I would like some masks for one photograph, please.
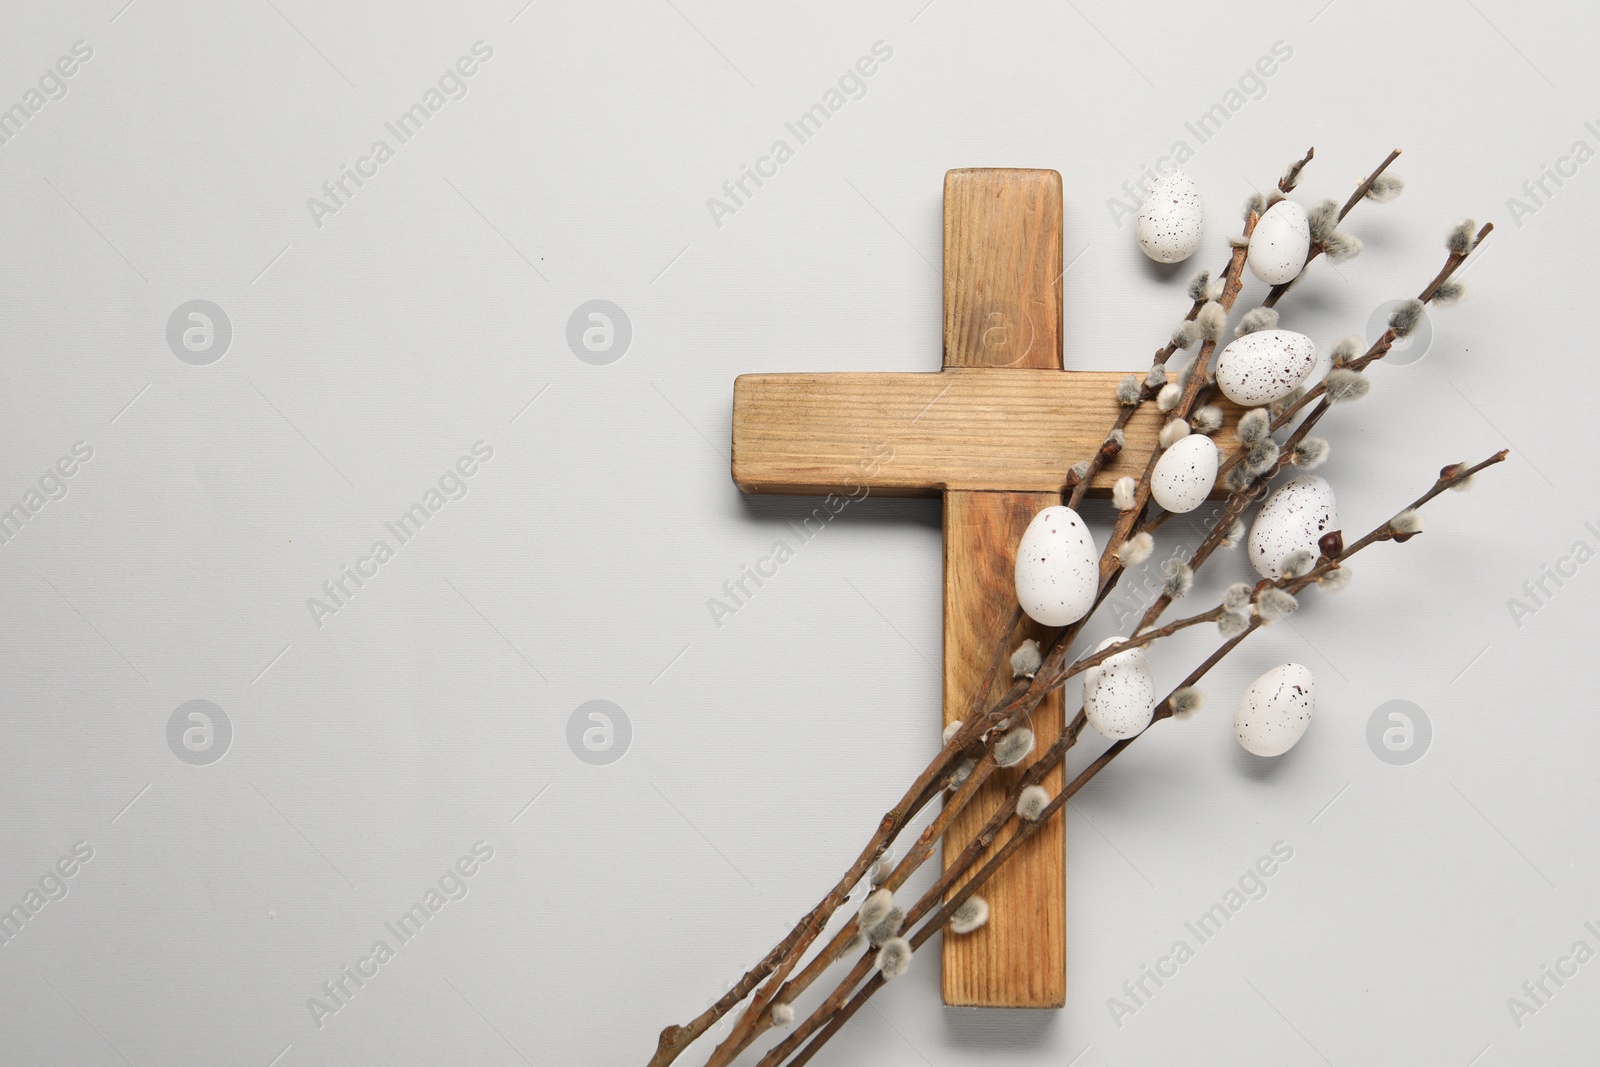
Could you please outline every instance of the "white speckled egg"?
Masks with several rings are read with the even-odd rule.
[[[1276,580],[1282,576],[1280,565],[1285,556],[1300,549],[1318,550],[1318,543],[1322,536],[1339,528],[1334,493],[1329,483],[1319,476],[1308,474],[1289,480],[1273,492],[1259,511],[1249,535],[1248,552],[1252,566],[1265,578]]]
[[[1143,648],[1135,648],[1115,655],[1084,672],[1083,691],[1084,708],[1087,721],[1100,734],[1112,740],[1134,737],[1149,725],[1157,702],[1154,677]],[[1120,637],[1111,637],[1102,642],[1095,651],[1102,651],[1125,640]]]
[[[1308,377],[1317,363],[1316,347],[1309,337],[1293,331],[1275,329],[1252,332],[1236,339],[1226,346],[1218,358],[1216,369],[1217,384],[1227,398],[1243,406],[1252,407],[1270,403],[1287,395]]]
[[[1088,614],[1098,590],[1099,554],[1090,531],[1076,512],[1070,508],[1057,505],[1041,510],[1029,524],[1018,546],[1015,565],[1015,585],[1019,604],[1030,618],[1045,626],[1065,626]]]
[[[1248,751],[1258,756],[1271,757],[1280,755],[1292,748],[1306,732],[1313,714],[1315,699],[1315,681],[1309,669],[1299,664],[1289,663],[1272,669],[1256,679],[1246,691],[1235,713],[1234,726],[1239,743]]]
[[[1136,215],[1136,235],[1141,248],[1148,257],[1160,263],[1175,263],[1187,259],[1199,246],[1203,232],[1203,207],[1196,184],[1181,171],[1170,171],[1157,176]]]
[[[1156,502],[1167,511],[1178,514],[1190,512],[1200,506],[1214,486],[1219,466],[1218,450],[1210,437],[1195,433],[1182,438],[1160,456],[1152,472],[1151,491]]]
[[[1247,257],[1247,264],[1256,278],[1270,285],[1285,284],[1298,276],[1304,267],[1310,243],[1309,223],[1304,209],[1292,200],[1281,200],[1270,207],[1257,223],[1251,237]]]

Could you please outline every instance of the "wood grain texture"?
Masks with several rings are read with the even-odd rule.
[[[749,374],[736,379],[734,393],[732,471],[737,486],[750,493],[860,493],[863,457],[893,451],[870,480],[870,492],[888,496],[935,495],[948,489],[1060,492],[1069,467],[1093,454],[1117,414],[1114,390],[1123,373],[1009,369],[953,369],[935,373]],[[1126,427],[1129,453],[1143,456],[1155,445],[1162,417],[1147,404]],[[1129,472],[1126,464],[1113,464],[1094,479],[1095,495],[1107,496],[1116,479]],[[1239,410],[1224,403],[1231,426]]]
[[[1015,611],[1014,549],[1035,512],[1056,502],[1067,469],[1097,446],[1115,410],[1085,411],[1079,397],[1051,395],[1051,387],[1073,378],[1061,372],[1062,201],[1060,176],[1052,170],[953,170],[946,174],[944,210],[944,352],[941,390],[911,424],[904,465],[899,450],[883,471],[918,470],[924,445],[935,468],[944,468],[944,723],[964,716],[992,660],[996,637]],[[1049,1008],[1065,1004],[1065,843],[1059,820],[1038,832],[983,890],[991,906],[990,923],[970,935],[942,935],[942,997],[947,1005]],[[959,854],[1017,778],[1020,768],[998,772],[946,832],[942,848],[946,862]],[[1032,724],[1040,747],[1051,743],[1063,727],[1060,694],[1053,694],[1036,710]],[[1041,478],[1043,485],[1013,484],[1030,476]],[[1025,487],[1039,492],[984,492]]]
[[[1060,174],[1051,170],[997,169],[968,169],[947,171],[944,187],[944,367],[1025,367],[1058,371],[1062,366],[1062,199]]]
[[[1062,813],[1057,813],[981,891],[992,907],[988,924],[969,935],[944,934],[942,991],[945,1004],[956,1006],[1051,1008],[1065,1003],[1065,848]],[[1031,518],[1042,508],[1061,501],[1054,493],[1000,493],[951,491],[944,497],[944,716],[947,723],[965,715],[989,668],[996,638],[1014,612],[1013,572],[1015,548]],[[956,856],[1002,801],[1024,769],[1063,730],[1063,697],[1058,689],[1038,706],[1030,724],[1037,738],[1035,753],[1023,765],[997,772],[947,830],[943,846],[946,861]],[[1053,793],[1064,784],[1060,766],[1042,782]],[[1029,622],[1023,636],[1041,637],[1044,629]],[[1011,834],[1003,832],[992,847],[1002,844]]]

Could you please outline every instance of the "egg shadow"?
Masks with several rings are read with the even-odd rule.
[[[1259,782],[1270,782],[1280,775],[1285,774],[1300,758],[1301,747],[1298,743],[1283,755],[1272,757],[1257,756],[1249,752],[1240,745],[1234,747],[1234,766],[1243,776]]]
[[[1140,252],[1136,256],[1142,264],[1143,273],[1148,279],[1164,284],[1169,283],[1181,274],[1190,273],[1197,269],[1193,263],[1198,253],[1194,254],[1182,261],[1171,263],[1161,263]]]

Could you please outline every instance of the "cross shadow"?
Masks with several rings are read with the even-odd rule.
[[[752,521],[770,526],[801,526],[809,521],[813,529],[819,526],[909,525],[942,531],[942,501],[938,498],[889,497],[869,494],[864,498],[849,501],[836,513],[831,513],[822,496],[808,495],[799,496],[738,493],[745,515]]]
[[[1004,1050],[1035,1051],[1045,1046],[1061,1023],[1062,1012],[1055,1010],[945,1007],[941,1012],[947,1041],[954,1047],[977,1054],[993,1055]]]

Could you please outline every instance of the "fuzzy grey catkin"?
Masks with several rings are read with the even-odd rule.
[[[1245,457],[1244,465],[1250,474],[1259,476],[1274,467],[1279,459],[1280,451],[1278,444],[1270,438],[1263,438],[1250,448]]]
[[[1268,204],[1266,197],[1258,192],[1252,194],[1245,202],[1242,214],[1247,218],[1252,214],[1261,215],[1266,211]]]
[[[1316,204],[1306,213],[1309,227],[1312,244],[1323,244],[1329,236],[1333,234],[1339,221],[1338,215],[1339,205],[1335,200],[1325,199]]]
[[[1225,639],[1230,639],[1244,633],[1249,627],[1249,618],[1242,614],[1234,612],[1225,612],[1218,618],[1218,629],[1221,636]]]
[[[1161,569],[1163,576],[1163,594],[1174,600],[1185,597],[1192,587],[1194,579],[1193,571],[1187,563],[1176,556],[1164,562]]]
[[[1245,537],[1246,528],[1242,519],[1235,519],[1229,530],[1219,543],[1221,548],[1228,549],[1236,547]],[[1235,468],[1236,472],[1241,468]]]
[[[1026,727],[1016,727],[1004,735],[994,746],[993,753],[996,764],[1001,767],[1009,767],[1017,765],[1030,754],[1034,746],[1034,733]]]
[[[1212,300],[1204,305],[1194,321],[1198,326],[1202,340],[1214,343],[1220,340],[1226,327],[1227,312],[1218,301]]]
[[[1253,589],[1248,583],[1238,582],[1230,585],[1224,592],[1222,600],[1222,605],[1226,611],[1236,613],[1247,613],[1253,596]]]
[[[1114,507],[1120,511],[1128,511],[1135,507],[1137,483],[1131,476],[1123,476],[1116,481],[1113,486],[1112,499]]]
[[[1144,383],[1146,388],[1153,392],[1161,389],[1167,382],[1167,370],[1164,362],[1158,362],[1153,365],[1146,375]]]
[[[951,913],[950,924],[952,932],[959,935],[970,933],[982,927],[989,920],[990,908],[986,900],[982,896],[972,895]]]
[[[1276,329],[1279,319],[1279,314],[1276,309],[1262,306],[1253,309],[1245,314],[1235,328],[1235,337],[1241,337],[1255,332]]]
[[[1366,194],[1367,198],[1379,203],[1383,203],[1391,201],[1398,197],[1404,189],[1404,181],[1400,176],[1386,172],[1380,175],[1373,181]]]
[[[1334,366],[1341,366],[1352,361],[1365,350],[1365,342],[1359,336],[1347,336],[1336,343],[1331,351],[1331,359]]]
[[[1476,245],[1476,236],[1477,226],[1474,220],[1469,218],[1463,221],[1452,230],[1447,240],[1447,248],[1454,254],[1458,256],[1464,256],[1471,252]]]
[[[952,770],[949,783],[949,789],[955,790],[965,783],[975,768],[975,763],[971,758],[962,759]]]
[[[1126,540],[1117,549],[1118,560],[1124,568],[1131,568],[1144,562],[1152,554],[1154,544],[1152,535],[1147,532],[1140,532]]]
[[[1248,487],[1254,477],[1245,465],[1242,463],[1229,469],[1223,479],[1224,488],[1231,493],[1239,493]]]
[[[1123,406],[1136,406],[1141,402],[1143,390],[1139,379],[1136,375],[1130,374],[1122,378],[1119,382],[1116,393],[1117,402]]]
[[[1261,591],[1256,598],[1256,608],[1258,614],[1264,622],[1272,622],[1287,617],[1297,609],[1298,603],[1294,596],[1281,588],[1270,587]]]
[[[1253,408],[1241,417],[1236,429],[1237,438],[1245,446],[1254,446],[1266,438],[1270,428],[1270,417],[1264,408]]]
[[[1433,301],[1436,305],[1446,307],[1456,305],[1467,296],[1467,288],[1464,282],[1452,279],[1440,284],[1434,294]]]
[[[1325,394],[1330,404],[1345,403],[1360,399],[1370,393],[1371,381],[1358,371],[1341,367],[1329,371],[1325,379]]]
[[[887,917],[894,905],[892,891],[886,888],[881,888],[876,890],[867,897],[857,914],[858,927],[866,931],[881,922]]]
[[[1317,553],[1310,549],[1298,549],[1285,556],[1280,563],[1280,570],[1286,578],[1296,578],[1301,577],[1310,572],[1316,565]]]
[[[1204,697],[1202,691],[1195,687],[1184,687],[1175,691],[1171,697],[1172,717],[1181,720],[1190,718],[1198,712],[1204,706]]]
[[[1359,255],[1364,247],[1359,239],[1342,231],[1334,231],[1326,236],[1321,243],[1324,253],[1330,261],[1337,263],[1347,261]]]
[[[1159,447],[1165,451],[1190,434],[1190,427],[1186,420],[1179,418],[1170,421],[1164,425],[1158,437]]]
[[[1220,407],[1213,405],[1206,405],[1193,412],[1190,421],[1192,429],[1199,433],[1210,434],[1221,428],[1224,417]]]
[[[1400,304],[1391,314],[1388,321],[1389,327],[1398,337],[1403,338],[1410,336],[1421,322],[1425,312],[1424,306],[1420,300],[1413,298]]]
[[[1034,677],[1042,663],[1042,653],[1038,640],[1028,639],[1021,643],[1011,656],[1010,662],[1014,677]]]
[[[1192,347],[1200,338],[1200,327],[1194,319],[1183,319],[1173,329],[1170,340],[1172,345],[1178,349],[1186,349]]]
[[[1390,521],[1389,525],[1394,532],[1407,535],[1413,535],[1424,531],[1425,525],[1425,517],[1420,511],[1413,509],[1401,512]]]
[[[1182,387],[1175,381],[1162,386],[1157,396],[1157,409],[1163,413],[1171,411],[1178,403],[1182,395]]]
[[[1200,303],[1207,299],[1211,277],[1210,270],[1202,269],[1189,280],[1187,288],[1188,294],[1192,301]]]
[[[891,909],[884,918],[877,923],[865,929],[866,936],[871,945],[880,946],[890,939],[899,935],[904,924],[906,913],[901,907],[896,906]]]
[[[1037,785],[1031,785],[1024,788],[1018,798],[1016,809],[1017,816],[1026,821],[1036,821],[1042,814],[1044,809],[1050,801],[1050,795],[1046,789]]]
[[[909,941],[902,937],[893,937],[881,946],[874,963],[886,982],[899,977],[907,971],[911,962],[913,951]]]
[[[1322,576],[1318,581],[1319,587],[1329,592],[1339,592],[1343,590],[1349,585],[1352,575],[1348,567],[1340,567]]]
[[[1293,449],[1290,459],[1291,465],[1301,469],[1314,469],[1326,461],[1330,451],[1329,443],[1324,439],[1311,437],[1307,437]]]

